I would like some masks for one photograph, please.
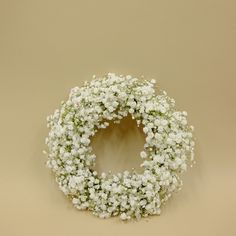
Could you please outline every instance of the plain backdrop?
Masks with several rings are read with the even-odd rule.
[[[142,0],[97,1],[26,0],[0,0],[0,141],[1,147],[0,162],[0,236],[55,235],[59,236],[82,235],[205,235],[236,235],[236,191],[235,187],[236,173],[235,137],[236,129],[235,123],[236,117],[235,105],[236,99],[236,44],[236,3],[232,0]],[[157,79],[158,87],[167,91],[170,97],[175,98],[178,109],[187,111],[189,115],[189,122],[195,126],[196,148],[196,165],[183,176],[184,184],[182,191],[174,195],[163,208],[162,215],[147,218],[137,222],[123,223],[117,218],[102,220],[87,212],[77,211],[58,189],[53,176],[45,166],[46,157],[41,153],[45,146],[44,141],[48,131],[46,127],[46,116],[52,113],[67,96],[72,87],[82,85],[85,80],[91,80],[93,75],[102,76],[110,72]],[[97,169],[101,171],[129,169],[140,164],[139,153],[142,149],[144,138],[142,133],[130,119],[97,134],[93,141],[94,151],[97,155]]]

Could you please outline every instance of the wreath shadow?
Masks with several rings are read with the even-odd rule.
[[[136,121],[131,118],[131,116],[127,116],[121,120],[120,124],[116,124],[113,122],[109,122],[109,126],[105,129],[99,129],[95,136],[91,140],[91,144],[94,152],[96,156],[96,161],[94,169],[99,173],[111,171],[113,173],[123,172],[123,171],[127,170],[131,171],[133,167],[138,173],[142,173],[143,169],[140,165],[143,162],[140,156],[140,152],[143,150],[145,142],[145,134],[143,133],[142,126],[138,127]]]

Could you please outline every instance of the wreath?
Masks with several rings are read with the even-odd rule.
[[[47,165],[55,174],[56,181],[63,192],[72,202],[75,207],[80,210],[89,210],[101,218],[106,218],[119,215],[122,220],[128,220],[132,218],[140,219],[149,215],[159,215],[161,211],[161,205],[166,202],[169,197],[183,185],[179,175],[186,170],[188,164],[194,161],[194,139],[192,133],[193,127],[187,124],[187,112],[180,112],[175,109],[175,101],[167,95],[166,91],[160,91],[156,96],[155,89],[155,80],[140,80],[129,76],[118,76],[109,72],[104,78],[94,78],[90,82],[86,82],[82,87],[76,87],[71,89],[68,100],[61,103],[60,109],[55,110],[54,114],[47,117],[47,124],[50,130],[46,142],[48,147],[47,154]],[[96,157],[90,144],[90,139],[100,129],[105,129],[109,124],[109,120],[118,123],[127,115],[131,115],[136,121],[138,126],[142,125],[146,138],[146,142],[140,156],[143,160],[141,165],[143,173],[138,173],[135,169],[116,174],[110,172],[98,174],[94,169]]]

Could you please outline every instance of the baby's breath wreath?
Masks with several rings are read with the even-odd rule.
[[[155,95],[155,80],[139,80],[130,76],[120,76],[110,73],[103,78],[94,77],[92,81],[86,83],[81,87],[76,87],[71,90],[68,100],[61,103],[61,107],[48,117],[48,125],[50,131],[46,141],[48,148],[47,154],[48,156],[47,165],[55,174],[56,180],[64,194],[69,197],[76,208],[80,210],[88,209],[101,218],[119,215],[122,220],[145,217],[160,214],[161,205],[176,191],[180,189],[182,183],[179,176],[187,167],[188,162],[193,162],[194,156],[194,143],[192,135],[193,127],[188,125],[186,112],[175,111],[175,101],[163,91]],[[118,122],[129,114],[136,120],[138,126],[142,124],[143,130],[146,135],[146,142],[140,155],[143,160],[142,166],[144,171],[141,175],[134,170],[116,174],[109,172],[99,174],[93,169],[96,157],[90,144],[90,139],[100,129],[104,129],[109,125],[108,121]]]

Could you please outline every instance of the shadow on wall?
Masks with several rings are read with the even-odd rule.
[[[122,172],[126,170],[131,171],[133,167],[138,173],[142,173],[143,169],[140,166],[142,160],[139,153],[143,150],[145,141],[145,134],[143,133],[142,126],[138,127],[135,120],[132,119],[130,115],[121,120],[120,124],[116,124],[112,122],[108,123],[111,124],[105,129],[100,129],[96,134],[91,140],[93,150],[96,156],[96,164],[94,168],[99,173],[111,171],[115,174],[115,173]]]

